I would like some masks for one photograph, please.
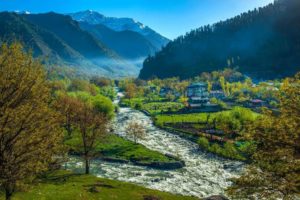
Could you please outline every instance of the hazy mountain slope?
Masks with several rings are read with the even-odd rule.
[[[88,61],[79,53],[73,49],[60,38],[56,35],[38,26],[31,23],[21,15],[15,13],[5,12],[0,12],[0,41],[9,43],[14,41],[18,41],[22,43],[27,49],[32,49],[34,56],[42,57],[45,63],[56,66],[67,66],[75,68],[78,73],[91,74],[95,74],[108,75],[111,73],[106,70],[95,65]]]
[[[70,60],[75,59],[80,57],[80,54],[79,54],[71,48],[59,38],[53,34],[49,32],[44,30],[37,26],[30,23],[25,19],[21,16],[14,13],[2,12],[0,15],[0,40],[4,42],[11,42],[16,40],[20,41],[28,48],[32,49],[35,55],[38,56],[43,55],[52,58],[60,59],[65,58],[63,59]]]
[[[109,77],[110,76],[136,76],[138,73],[138,67],[124,59],[111,49],[104,45],[102,41],[94,37],[86,31],[82,30],[77,21],[74,21],[71,17],[55,13],[47,13],[45,14],[36,14],[24,15],[29,21],[49,31],[54,33],[64,40],[67,44],[77,51],[86,58],[91,63],[104,69],[110,73]]]
[[[94,11],[88,10],[89,11],[85,11],[74,13],[69,14],[73,19],[78,21],[81,22],[85,22],[94,25],[100,24],[105,26],[115,31],[131,31],[136,32],[140,34],[146,38],[156,49],[156,50],[160,50],[162,46],[164,46],[170,41],[147,26],[144,26],[141,22],[137,22],[130,18],[121,18],[107,17],[99,13]]]
[[[55,34],[61,38],[70,46],[79,53],[87,58],[95,58],[100,57],[109,56],[109,50],[102,44],[93,37],[88,33],[80,28],[77,22],[73,20],[69,17],[64,15],[53,13],[47,13],[43,14],[36,14],[22,15],[32,23],[46,30]]]
[[[32,49],[35,56],[43,56],[48,64],[71,66],[86,74],[117,77],[124,76],[135,76],[138,72],[138,68],[125,60],[111,50],[105,47],[102,43],[87,32],[81,29],[77,22],[73,20],[68,16],[52,13],[32,15],[32,14],[21,15],[16,13],[2,12],[0,15],[0,41],[6,42],[21,41],[27,49]]]
[[[120,55],[125,58],[129,59],[144,58],[149,55],[154,54],[157,49],[146,39],[141,35],[135,32],[131,31],[122,31],[118,32],[111,29],[103,25],[97,24],[99,25],[92,25],[84,22],[80,23],[81,28],[89,32],[96,38],[103,42],[106,46],[115,51]]]
[[[226,67],[237,67],[242,72],[257,78],[274,78],[291,75],[300,70],[300,0],[282,0],[265,7],[244,13],[234,18],[209,26],[205,26],[191,32],[184,36],[179,37],[170,43],[153,57],[148,57],[145,61],[139,77],[145,79],[155,76],[162,78],[177,76],[183,78],[188,78],[198,75],[203,72],[217,70]]]

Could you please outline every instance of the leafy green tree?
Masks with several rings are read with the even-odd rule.
[[[88,174],[90,173],[90,160],[94,157],[97,152],[95,150],[98,141],[99,141],[107,134],[107,130],[108,120],[105,115],[101,112],[89,101],[82,101],[78,99],[75,103],[76,107],[77,107],[76,111],[76,115],[74,119],[74,123],[76,127],[80,132],[82,140],[83,156],[85,163],[85,173]]]
[[[224,76],[222,76],[219,78],[219,82],[224,93],[227,94],[226,91],[226,82]]]
[[[182,95],[179,99],[179,103],[180,101],[183,105],[187,106],[188,104],[188,98],[183,96]]]
[[[228,96],[232,95],[231,94],[231,90],[232,92],[231,88],[231,84],[228,82],[226,82],[225,85],[225,94]]]
[[[251,87],[253,83],[251,78],[249,76],[247,79],[246,77],[245,84],[249,87]]]
[[[108,98],[101,95],[98,95],[91,98],[91,100],[93,105],[98,112],[102,113],[109,119],[111,119],[113,117],[114,113],[114,107],[111,100]]]
[[[92,95],[87,92],[78,91],[76,92],[72,92],[67,94],[71,97],[72,97],[80,99],[82,101],[86,102],[90,102],[94,107],[97,110],[103,114],[109,119],[113,117],[114,113],[114,107],[111,100],[110,99],[99,94],[95,96]]]
[[[92,95],[96,95],[100,93],[100,89],[94,84],[90,84],[88,81],[80,79],[74,79],[71,84],[68,89],[70,91],[74,91],[74,92],[78,91],[87,92],[91,94]]]
[[[136,122],[133,122],[129,123],[125,130],[128,135],[132,137],[135,143],[137,144],[137,141],[144,138],[145,132],[145,131],[144,127],[140,124]]]
[[[300,140],[300,73],[293,78],[285,80],[279,92],[280,106],[280,115],[273,114],[271,110],[265,110],[263,115],[257,120],[248,126],[247,131],[247,139],[256,143],[257,148],[252,157],[253,161],[247,168],[246,172],[239,178],[233,179],[233,185],[228,188],[228,194],[234,198],[239,199],[249,199],[253,198],[262,199],[295,199],[300,191],[300,160],[299,158]]]
[[[106,87],[115,85],[112,83],[114,82],[109,79],[104,77],[92,77],[90,81],[92,83],[98,86],[99,87]]]
[[[59,126],[60,115],[49,106],[50,94],[50,86],[46,80],[44,70],[40,62],[33,59],[30,53],[26,53],[20,44],[15,43],[9,46],[5,44],[1,46],[0,53],[0,185],[5,191],[6,199],[9,200],[19,185],[23,184],[26,180],[28,181],[37,174],[47,170],[54,160],[54,156],[58,155],[62,141],[62,131]]]
[[[62,117],[62,127],[64,127],[67,132],[70,138],[73,131],[73,127],[74,117],[75,117],[77,108],[75,103],[77,100],[76,98],[69,96],[66,94],[60,94],[57,99],[55,104],[55,108],[61,113]]]
[[[101,87],[100,90],[100,94],[111,99],[112,100],[114,100],[115,99],[117,95],[116,92],[113,87],[107,86],[103,87]]]
[[[207,81],[207,88],[208,92],[211,92],[212,88],[212,83],[209,81]]]
[[[125,94],[126,98],[129,98],[130,99],[135,97],[137,93],[137,87],[134,83],[130,83],[126,85],[125,88]]]

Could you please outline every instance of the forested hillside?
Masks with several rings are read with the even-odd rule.
[[[81,29],[76,21],[72,20],[69,16],[65,16],[60,14],[52,13],[47,13],[43,14],[37,14],[23,15],[28,21],[46,30],[55,34],[62,39],[71,47],[75,50],[80,53],[84,56],[88,58],[93,58],[97,57],[106,56],[112,53],[99,41],[98,41],[89,34]]]
[[[107,46],[114,50],[120,55],[125,58],[130,59],[145,58],[146,56],[154,54],[158,49],[154,46],[143,36],[136,32],[127,30],[123,31],[115,31],[103,25],[99,24],[94,25],[85,22],[81,22],[80,27],[84,30],[88,31],[90,33],[96,38],[103,42]]]
[[[101,41],[94,37],[89,33],[81,29],[78,22],[74,21],[71,17],[55,13],[35,14],[22,14],[22,15],[10,12],[0,12],[0,43],[5,42],[10,43],[16,41],[20,41],[27,49],[31,49],[36,57],[41,56],[46,63],[71,67],[79,71],[80,74],[108,76],[115,77],[136,75],[137,71],[137,67],[129,63],[115,52],[104,45]]]
[[[6,12],[2,12],[0,15],[0,27],[1,25],[0,34],[0,41],[9,42],[15,40],[19,40],[23,42],[25,46],[34,50],[34,55],[39,55],[44,54],[52,57],[63,57],[67,59],[73,59],[79,56],[76,52],[72,50],[69,46],[53,34],[48,31],[44,30],[33,24],[28,22],[28,21],[19,15],[12,13]]]
[[[198,75],[203,72],[218,70],[227,67],[237,68],[242,72],[253,77],[263,79],[274,78],[291,75],[300,70],[300,0],[281,0],[262,8],[256,9],[227,20],[211,25],[204,26],[190,32],[184,36],[179,37],[170,43],[154,56],[148,57],[144,62],[143,68],[140,73],[140,78],[147,79],[154,77],[164,78],[177,76],[181,78],[188,78]]]

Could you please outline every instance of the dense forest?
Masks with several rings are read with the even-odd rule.
[[[230,19],[211,25],[204,26],[190,32],[183,36],[181,36],[168,44],[159,52],[154,56],[148,57],[144,62],[144,66],[140,73],[140,78],[147,79],[154,77],[164,78],[169,77],[174,77],[187,78],[199,75],[203,72],[218,70],[227,67],[238,68],[241,72],[256,78],[262,79],[275,78],[292,75],[300,69],[300,11],[300,1],[296,0],[279,0],[265,7],[253,10]]]

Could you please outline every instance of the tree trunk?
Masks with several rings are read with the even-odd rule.
[[[66,128],[67,132],[69,137],[71,137],[72,131],[71,122],[70,124],[70,119],[69,118],[67,119]]]
[[[13,194],[13,190],[12,186],[8,186],[6,187],[5,188],[5,199],[7,200],[11,200],[12,194]]]
[[[89,159],[86,158],[85,161],[85,174],[89,174],[90,170],[90,164],[89,166],[90,162],[89,164]]]
[[[69,137],[71,137],[72,132],[71,125],[69,123],[66,128],[67,132]]]
[[[138,137],[134,136],[134,143],[137,144],[137,138]]]

